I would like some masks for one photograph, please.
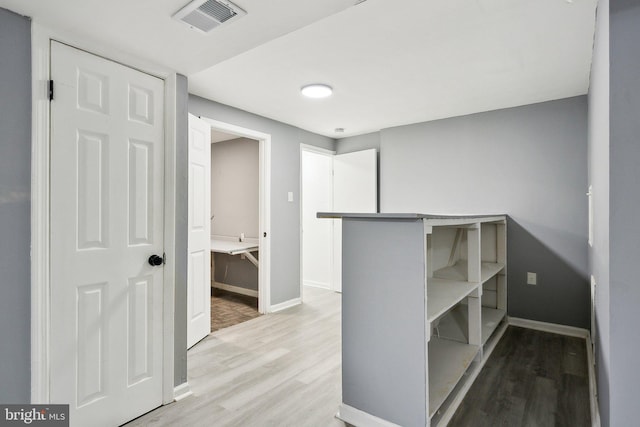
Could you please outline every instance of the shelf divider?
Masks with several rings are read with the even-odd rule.
[[[465,304],[460,304],[439,320],[437,329],[439,338],[444,339],[454,340],[465,344],[468,340],[467,332],[465,327],[468,323],[468,309]],[[499,325],[504,318],[506,314],[504,310],[483,306],[481,307],[482,325],[482,345],[484,345]]]

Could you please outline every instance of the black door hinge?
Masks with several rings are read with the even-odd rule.
[[[49,80],[48,83],[48,98],[51,102],[54,98],[54,84],[53,80]]]

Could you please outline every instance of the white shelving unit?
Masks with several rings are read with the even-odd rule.
[[[487,221],[479,218],[477,223],[455,226],[439,227],[435,224],[430,227],[431,233],[426,233],[427,245],[427,318],[431,331],[428,354],[429,378],[429,415],[431,422],[438,413],[438,424],[446,424],[455,411],[457,405],[446,403],[455,400],[451,395],[475,359],[481,363],[484,357],[483,347],[506,316],[506,219]],[[485,287],[495,295],[490,302],[483,301]],[[447,254],[445,249],[449,249],[449,258],[437,258],[434,254]]]
[[[464,328],[468,323],[468,307],[464,304],[459,304],[445,315],[439,322],[436,337],[465,343],[468,342],[468,334]],[[484,346],[500,323],[504,318],[506,314],[504,310],[482,306],[481,309],[481,316],[482,322],[481,326],[482,342]]]
[[[445,267],[435,272],[434,273],[434,277],[446,280],[467,281],[467,265],[458,261],[456,264],[450,267]],[[481,281],[484,283],[496,275],[505,267],[504,263],[481,262]]]
[[[451,340],[437,338],[433,337],[429,342],[429,415],[430,419],[450,395],[453,390],[465,373],[479,352],[479,346],[471,345]]]
[[[432,322],[453,308],[457,304],[470,294],[478,290],[479,284],[471,282],[456,280],[449,280],[438,278],[431,278],[427,288],[427,307],[428,321]]]
[[[488,356],[486,349],[491,348],[504,330],[507,299],[506,216],[450,216],[415,214],[349,214],[321,213],[318,217],[343,218],[343,401],[338,416],[346,422],[358,426],[390,425],[411,426],[443,426],[447,424]]]

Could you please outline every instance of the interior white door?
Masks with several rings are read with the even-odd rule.
[[[188,187],[189,191],[188,236],[188,283],[187,306],[188,325],[187,348],[191,347],[210,333],[211,329],[211,251],[210,220],[209,216],[210,208],[210,189],[211,125],[189,113],[189,166]]]
[[[302,195],[301,199],[302,207],[302,279],[304,285],[320,287],[328,289],[332,288],[333,250],[333,225],[331,221],[324,219],[318,219],[316,213],[322,211],[327,212],[333,210],[333,154],[303,150],[301,155]]]
[[[333,212],[373,213],[377,212],[377,154],[375,149],[361,151],[343,154],[334,156],[334,187]],[[340,292],[342,288],[342,227],[341,220],[337,219],[334,221],[334,261],[333,276],[334,290]]]
[[[162,404],[162,350],[163,264],[152,266],[147,260],[154,254],[162,261],[164,246],[164,205],[163,192],[164,170],[164,81],[122,65],[53,41],[51,48],[51,75],[55,85],[55,98],[51,103],[51,231],[50,402],[70,404],[70,421],[73,426],[117,426]]]

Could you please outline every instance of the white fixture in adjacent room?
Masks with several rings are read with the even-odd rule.
[[[300,92],[305,96],[311,98],[325,98],[331,95],[333,90],[332,87],[325,84],[310,84],[302,87]]]

